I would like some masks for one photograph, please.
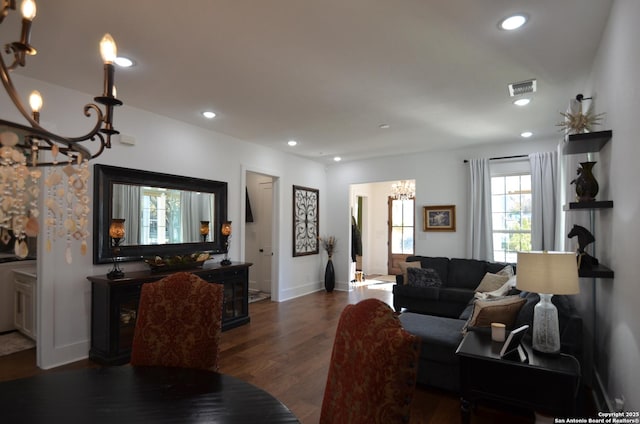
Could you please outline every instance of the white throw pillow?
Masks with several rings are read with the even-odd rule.
[[[490,292],[498,289],[509,280],[508,276],[489,273],[487,272],[478,286],[475,290],[475,292]]]

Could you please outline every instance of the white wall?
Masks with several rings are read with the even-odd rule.
[[[466,252],[468,181],[468,165],[462,163],[464,159],[484,157],[494,157],[526,154],[538,151],[554,151],[559,140],[525,141],[515,138],[512,143],[494,145],[440,152],[428,152],[351,162],[347,162],[330,166],[327,171],[328,201],[330,206],[327,210],[328,232],[342,240],[350,240],[350,185],[357,184],[413,179],[416,183],[416,233],[415,252],[420,255],[458,257],[464,257]],[[424,205],[456,204],[456,232],[452,233],[423,232],[422,211]],[[340,250],[334,257],[337,287],[345,288],[348,278],[349,250]]]
[[[240,217],[244,209],[244,169],[278,176],[276,212],[279,216],[280,225],[275,242],[276,268],[279,276],[277,293],[272,293],[274,300],[284,300],[321,289],[322,267],[320,254],[293,259],[291,242],[292,214],[292,184],[318,188],[323,195],[326,191],[324,167],[320,164],[189,125],[148,112],[125,106],[115,109],[115,126],[123,134],[135,137],[137,143],[133,146],[118,144],[92,162],[228,182],[228,219],[242,224],[234,227],[234,240],[243,240],[244,220]],[[63,241],[56,243],[51,253],[45,253],[44,237],[40,237],[38,249],[39,319],[41,332],[38,348],[38,360],[41,367],[46,368],[87,357],[90,344],[90,330],[91,288],[86,276],[108,273],[109,265],[93,266],[91,244],[86,256],[79,255],[79,245],[73,246],[73,263],[67,266],[64,257],[65,246]],[[91,126],[92,121],[82,116],[82,106],[90,101],[92,96],[15,75],[15,82],[21,89],[24,99],[33,88],[42,92],[45,104],[42,114],[43,125],[67,135],[77,136]],[[0,107],[4,119],[17,119],[7,98],[1,97]],[[230,257],[242,261],[244,251],[240,243],[232,243]],[[143,263],[128,263],[124,265],[124,272],[145,268]],[[321,194],[320,219],[329,215],[325,212],[327,201]],[[120,93],[125,102],[127,93]]]
[[[615,271],[615,279],[596,280],[596,370],[603,384],[609,403],[615,398],[625,397],[625,410],[630,411],[640,411],[640,393],[637,388],[640,380],[640,307],[640,289],[637,266],[639,256],[638,245],[640,238],[640,198],[636,184],[640,181],[640,151],[638,119],[640,108],[640,85],[637,80],[640,75],[640,50],[637,42],[640,38],[640,27],[636,24],[640,13],[640,3],[636,0],[615,0],[592,71],[591,83],[584,89],[585,95],[594,95],[596,112],[607,112],[601,129],[613,129],[613,138],[600,154],[598,160],[600,171],[599,183],[603,191],[599,198],[614,200],[613,210],[596,212],[596,229],[597,257]],[[592,292],[585,292],[580,296],[590,296]],[[585,315],[594,311],[586,310]]]

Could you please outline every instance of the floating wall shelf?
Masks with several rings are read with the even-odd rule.
[[[599,201],[577,202],[572,202],[567,205],[565,205],[563,209],[566,211],[573,210],[600,209],[604,209],[613,208],[613,201],[609,200],[604,201]]]
[[[599,265],[595,267],[590,269],[579,269],[579,277],[588,278],[614,278],[614,272],[609,268],[603,265]]]
[[[576,154],[594,152],[600,151],[610,140],[612,136],[612,130],[605,130],[596,132],[577,134],[567,135],[563,148],[563,154],[567,155],[570,154]]]

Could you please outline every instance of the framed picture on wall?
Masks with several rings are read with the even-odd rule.
[[[318,238],[319,230],[319,190],[310,188],[293,185],[293,256],[299,256],[310,255],[319,253],[319,242]]]
[[[455,211],[455,205],[444,205],[440,206],[423,206],[423,231],[448,231],[455,232],[456,228]]]

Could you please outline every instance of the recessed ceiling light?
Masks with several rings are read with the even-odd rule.
[[[339,156],[336,156],[332,159],[336,162],[338,162],[342,160],[343,159]]]
[[[530,138],[533,134],[533,133],[529,131],[525,131],[525,132],[520,133],[521,137],[526,138]]]
[[[210,111],[205,111],[201,113],[205,118],[209,119],[213,119],[216,115],[214,112]]]
[[[515,100],[513,103],[518,106],[524,106],[529,104],[531,100],[528,98],[522,98]]]
[[[523,26],[527,21],[527,16],[523,14],[518,14],[511,16],[504,19],[499,23],[499,28],[509,31],[517,29]]]
[[[293,140],[289,140],[287,144],[290,146],[292,146],[292,147],[297,145],[297,141]]]
[[[113,61],[119,66],[125,68],[131,67],[135,65],[134,61],[131,59],[126,57],[120,56],[119,56]]]

